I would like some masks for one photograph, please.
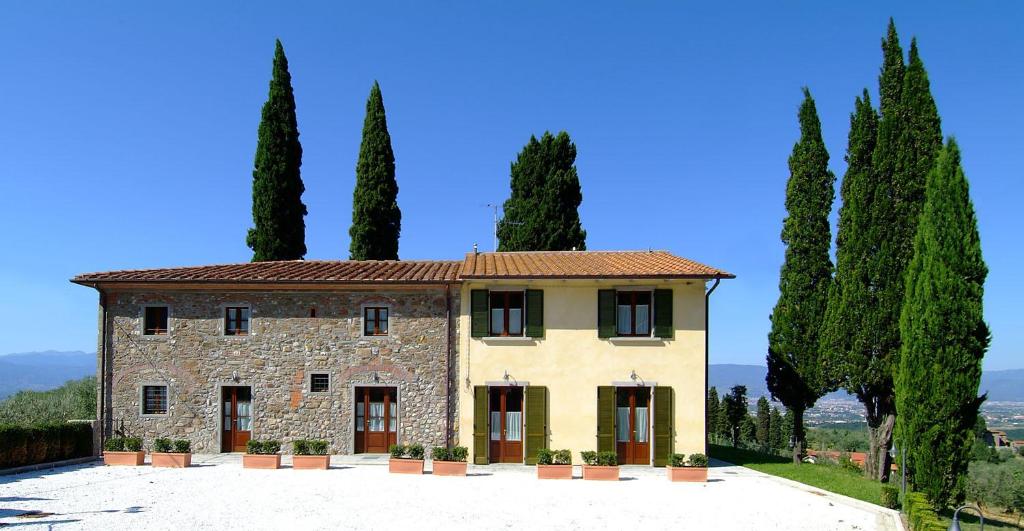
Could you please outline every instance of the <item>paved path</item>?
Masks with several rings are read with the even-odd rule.
[[[622,467],[620,482],[537,481],[534,468],[517,465],[470,466],[470,478],[392,475],[382,466],[385,460],[336,456],[329,471],[242,470],[239,455],[196,456],[191,469],[156,469],[149,467],[105,467],[97,463],[0,477],[0,523],[21,529],[174,529],[452,529],[622,529],[897,530],[889,510],[735,466],[712,467],[707,484],[669,483],[662,468]]]

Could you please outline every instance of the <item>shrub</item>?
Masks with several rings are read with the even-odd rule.
[[[171,439],[161,437],[154,440],[152,451],[159,453],[168,453],[172,451],[173,445]]]
[[[173,441],[174,453],[191,453],[191,445],[190,441],[182,439],[178,439]]]
[[[554,451],[553,464],[562,465],[572,465],[572,458],[571,451],[567,449],[563,449]]]
[[[431,456],[434,461],[451,461],[451,453],[449,449],[445,447],[433,447],[431,451]]]
[[[848,453],[843,452],[839,455],[838,459],[838,463],[841,468],[853,472],[862,473],[863,471],[860,465],[853,461]]]
[[[304,439],[298,439],[293,441],[293,455],[310,455],[309,441]]]
[[[141,438],[135,437],[125,437],[124,440],[124,447],[126,451],[133,452],[137,452],[142,450],[143,446],[143,442]]]
[[[410,459],[418,460],[422,460],[424,457],[424,447],[420,444],[416,443],[408,446],[408,455]]]
[[[125,451],[125,439],[122,437],[109,437],[104,443],[104,451],[116,452]]]
[[[881,488],[881,504],[885,507],[891,509],[899,509],[899,491],[895,486],[883,485]]]
[[[406,446],[394,444],[389,446],[389,451],[391,458],[395,459],[399,459],[403,458],[406,452]]]
[[[685,454],[674,453],[670,457],[670,466],[675,467],[681,467],[685,466],[686,462],[686,458]]]
[[[8,468],[89,456],[93,455],[93,433],[91,425],[86,423],[60,423],[31,426],[0,425],[0,468]]]
[[[617,466],[617,453],[613,451],[607,451],[605,452],[598,452],[597,459],[597,464],[600,466]]]
[[[923,493],[915,492],[907,492],[905,500],[905,508],[910,529],[914,531],[946,531],[946,527],[939,518],[933,506],[928,502],[926,497]]]
[[[554,453],[552,450],[545,448],[541,448],[538,452],[538,465],[553,465]]]
[[[328,455],[329,445],[328,441],[324,440],[308,440],[309,450],[312,455]]]
[[[705,454],[699,453],[695,453],[690,455],[686,466],[692,467],[705,468],[708,464],[708,458]]]
[[[581,456],[582,460],[585,465],[594,466],[598,464],[597,452],[593,451],[582,451]]]
[[[277,454],[280,450],[281,446],[280,441],[272,440],[261,441],[252,439],[247,442],[247,453],[254,455],[270,455]]]
[[[466,462],[468,457],[468,448],[463,446],[456,446],[451,449],[451,460],[457,462]]]
[[[72,380],[57,388],[47,391],[20,391],[0,401],[0,425],[14,425],[28,428],[51,424],[58,425],[74,419],[91,420],[96,419],[97,384],[94,375],[78,380]]]

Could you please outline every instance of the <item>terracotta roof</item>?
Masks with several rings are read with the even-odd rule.
[[[486,279],[515,278],[529,279],[542,278],[735,278],[732,274],[694,261],[679,257],[665,251],[561,251],[557,252],[519,252],[467,253],[460,278],[469,279]]]
[[[72,283],[89,284],[99,282],[191,282],[214,283],[351,283],[433,283],[457,281],[462,261],[275,261],[189,267],[113,271],[81,274],[73,278]]]

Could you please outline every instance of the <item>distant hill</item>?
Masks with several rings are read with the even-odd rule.
[[[0,400],[21,390],[43,391],[57,388],[69,380],[96,374],[96,354],[79,351],[62,352],[56,351],[21,353],[0,355]]]
[[[767,370],[766,366],[731,364],[711,364],[709,368],[709,385],[717,388],[720,396],[725,393],[734,385],[747,385],[747,395],[753,399],[762,396],[770,397],[765,380]],[[988,392],[988,401],[1024,402],[1024,369],[1013,369],[1011,370],[989,371],[983,373],[980,389],[981,392]],[[852,398],[845,391],[826,395],[825,399]]]

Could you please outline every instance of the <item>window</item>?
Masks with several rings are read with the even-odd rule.
[[[168,307],[164,306],[147,306],[144,310],[144,316],[143,335],[166,335],[168,332]]]
[[[491,291],[490,296],[490,336],[521,336],[523,332],[523,312],[524,302],[523,291]]]
[[[142,409],[142,414],[147,415],[162,415],[167,413],[168,405],[168,389],[166,385],[147,385],[143,386]]]
[[[649,336],[651,328],[651,291],[623,291],[616,293],[617,304],[616,319],[616,333],[620,336]]]
[[[313,373],[310,377],[310,392],[325,392],[329,391],[329,375],[325,373]]]
[[[249,329],[250,309],[247,307],[227,307],[225,310],[225,335],[248,335]]]
[[[366,307],[364,310],[364,335],[369,336],[373,336],[388,335],[388,308],[384,307]]]

